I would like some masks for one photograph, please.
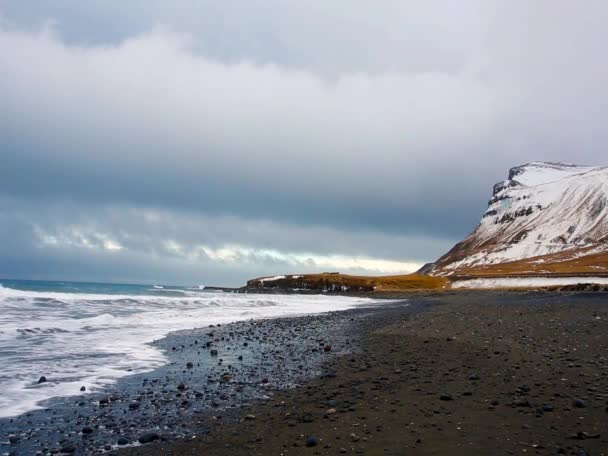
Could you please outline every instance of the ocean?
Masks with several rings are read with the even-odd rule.
[[[317,295],[279,295],[241,294],[205,291],[201,286],[185,287],[157,285],[142,285],[12,280],[0,280],[0,417],[15,416],[41,407],[41,402],[52,397],[78,395],[83,385],[88,393],[98,391],[124,376],[149,371],[165,364],[167,360],[163,353],[149,343],[172,331],[242,320],[321,313],[372,305],[372,299],[349,297]],[[48,381],[37,384],[42,375]]]

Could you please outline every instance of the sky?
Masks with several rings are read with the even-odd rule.
[[[131,0],[0,0],[0,277],[150,283],[240,285],[252,277],[289,273],[336,271],[361,274],[408,273],[440,256],[475,227],[488,202],[493,184],[506,178],[510,167],[537,160],[607,165],[608,119],[607,1],[588,0],[583,4],[566,0],[426,0],[422,1],[292,0]]]

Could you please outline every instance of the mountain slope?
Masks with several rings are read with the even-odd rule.
[[[436,262],[432,275],[478,275],[535,273],[539,274],[556,273],[566,273],[579,274],[608,271],[608,185],[608,167],[584,167],[560,163],[535,162],[510,169],[509,178],[495,185],[487,209],[480,222],[472,233]]]

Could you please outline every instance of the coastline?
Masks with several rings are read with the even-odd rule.
[[[0,454],[53,454],[59,452],[74,454],[94,454],[132,445],[140,445],[139,441],[151,439],[177,440],[207,433],[209,428],[199,417],[229,417],[237,408],[273,394],[275,390],[294,387],[307,379],[322,374],[323,363],[328,359],[356,349],[354,326],[368,315],[386,307],[403,306],[403,303],[388,302],[380,306],[373,304],[355,309],[300,316],[250,320],[172,332],[151,344],[166,355],[168,363],[152,371],[120,378],[116,383],[99,392],[66,397],[56,397],[44,402],[42,408],[14,417],[0,419]]]
[[[47,408],[0,421],[0,453],[5,454],[55,454],[63,449],[75,454],[111,453],[120,456],[174,455],[361,454],[530,454],[604,455],[608,446],[608,357],[608,311],[605,293],[530,291],[462,291],[389,293],[374,296],[391,299],[384,305],[306,316],[247,321],[175,332],[153,343],[166,352],[170,363],[152,372],[125,377],[102,393],[50,400]],[[9,445],[9,435],[17,440]]]
[[[236,412],[229,421],[208,420],[209,434],[194,439],[158,443],[119,451],[119,456],[176,455],[279,455],[338,454],[403,455],[538,454],[605,455],[608,447],[607,390],[608,311],[605,293],[495,292],[446,293],[423,298],[412,308],[394,309],[368,316],[360,322],[359,350],[327,361],[325,365],[334,374],[310,379],[301,388],[279,391],[268,401],[254,403]]]

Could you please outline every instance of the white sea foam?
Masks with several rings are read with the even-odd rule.
[[[363,298],[299,295],[257,295],[218,293],[207,293],[203,291],[184,292],[185,296],[168,296],[164,293],[147,296],[25,291],[0,286],[0,417],[13,416],[39,407],[39,402],[52,397],[80,394],[80,386],[85,385],[88,392],[97,390],[123,376],[153,369],[164,364],[166,359],[162,353],[148,343],[165,335],[171,331],[247,319],[319,313],[373,304],[372,300]],[[49,380],[39,385],[35,383],[42,374]]]

